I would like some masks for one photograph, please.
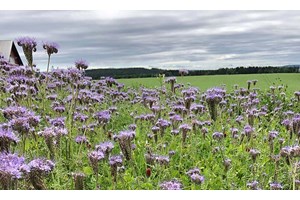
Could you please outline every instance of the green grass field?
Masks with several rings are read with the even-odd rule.
[[[259,80],[256,87],[263,90],[267,89],[272,85],[287,85],[288,87],[287,89],[290,93],[300,89],[300,73],[294,73],[290,74],[286,73],[282,73],[280,74],[256,74],[234,75],[219,75],[199,76],[195,76],[177,77],[177,83],[182,83],[186,84],[189,83],[193,86],[198,87],[202,90],[205,90],[212,87],[219,86],[225,84],[228,90],[232,89],[235,84],[237,84],[241,87],[247,87],[247,80],[255,80],[253,79]],[[136,79],[119,79],[118,81],[128,86],[133,86],[142,85],[148,87],[154,87],[159,86],[159,78],[140,78]]]

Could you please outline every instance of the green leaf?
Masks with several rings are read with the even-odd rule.
[[[90,167],[85,167],[84,166],[83,171],[87,176],[88,174],[88,176],[93,174],[93,169]]]

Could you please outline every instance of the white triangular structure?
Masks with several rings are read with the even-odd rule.
[[[23,65],[22,59],[21,58],[13,41],[9,40],[0,40],[0,53],[4,58],[5,59],[9,61],[10,63],[18,65]]]

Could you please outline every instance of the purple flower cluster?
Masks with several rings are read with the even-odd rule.
[[[0,180],[3,185],[3,182],[1,181],[6,181],[16,179],[20,179],[22,176],[22,169],[25,164],[25,160],[24,157],[20,157],[16,154],[6,153],[1,152],[3,153],[0,153],[0,172],[1,178],[3,178],[6,180]]]
[[[57,43],[51,42],[44,42],[43,45],[43,47],[46,51],[48,55],[49,56],[55,53],[59,53],[58,52],[59,45]]]
[[[179,73],[181,76],[188,75],[189,73],[189,71],[185,69],[181,69],[180,68]]]
[[[171,87],[171,92],[174,93],[175,93],[175,89],[176,89],[175,85],[176,81],[176,77],[170,77],[165,80],[166,83],[170,83]]]
[[[220,132],[216,132],[212,134],[213,139],[217,140],[218,141],[222,140],[224,138],[224,134]]]
[[[253,162],[255,162],[258,155],[260,155],[260,151],[256,149],[250,149],[249,152],[252,158]]]
[[[217,114],[217,106],[222,100],[226,92],[225,90],[218,88],[211,88],[213,89],[208,89],[206,92],[206,101],[208,105],[209,110],[212,120],[216,121],[218,115]]]
[[[110,111],[109,110],[106,110],[102,111],[95,113],[94,117],[97,119],[99,124],[102,125],[106,125],[109,121],[111,117]]]
[[[158,120],[155,125],[158,127],[159,127],[161,135],[162,138],[165,132],[165,129],[171,125],[172,124],[168,121],[163,119],[158,119]]]
[[[80,135],[79,135],[75,138],[75,142],[78,144],[89,144],[89,142],[86,136]]]
[[[27,171],[31,172],[29,173],[42,174],[47,174],[51,172],[54,169],[55,165],[51,160],[48,160],[44,158],[37,158],[28,163],[28,167]]]
[[[75,61],[75,67],[80,70],[82,70],[80,69],[84,70],[88,68],[88,63],[84,60],[80,59],[82,60],[79,60]]]
[[[247,187],[251,189],[252,190],[260,190],[259,186],[259,182],[255,180],[254,181],[247,183]]]
[[[98,151],[102,151],[105,155],[107,158],[114,147],[114,144],[112,142],[108,141],[106,142],[100,143],[100,144],[95,146],[95,149]]]
[[[192,127],[188,124],[183,124],[179,126],[179,128],[182,132],[182,140],[184,144],[185,142],[187,137],[187,133],[192,130]]]
[[[124,130],[126,131],[121,131],[117,137],[116,137],[119,143],[119,145],[124,156],[125,156],[126,160],[131,160],[132,143],[131,142],[135,137],[135,131],[129,130]]]
[[[9,121],[9,126],[14,130],[21,134],[27,134],[34,131],[34,127],[35,127],[39,124],[40,120],[40,116],[36,116],[34,112],[28,110],[24,107],[21,107],[11,106],[2,110],[4,117],[11,121]]]
[[[0,125],[0,152],[9,152],[9,148],[11,144],[17,144],[15,143],[19,142],[19,138],[14,134],[12,130],[6,127],[6,128]]]
[[[44,185],[43,177],[49,174],[54,169],[55,165],[51,160],[48,160],[44,158],[37,158],[28,163],[29,164],[25,166],[21,169],[25,171],[26,175],[36,190],[45,190],[46,188],[45,183]]]
[[[112,177],[114,182],[118,181],[117,180],[118,167],[121,167],[122,165],[123,159],[122,161],[122,156],[118,155],[114,155],[116,156],[111,156],[109,159],[109,163],[111,167],[111,175]]]
[[[181,183],[177,180],[173,180],[169,181],[166,181],[160,184],[160,188],[163,190],[182,190],[182,186],[183,187]]]
[[[105,156],[103,152],[101,151],[96,151],[98,150],[94,151],[93,151],[88,154],[88,157],[91,165],[95,174],[97,175],[99,170],[99,163],[98,165],[99,161],[100,161],[105,158]]]
[[[37,44],[36,40],[34,38],[26,37],[22,37],[17,39],[17,44],[22,47],[23,51],[28,62],[29,67],[30,66],[33,66],[33,58],[32,53],[35,52],[36,52],[36,48]]]

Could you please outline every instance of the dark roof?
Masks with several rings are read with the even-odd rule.
[[[13,41],[9,40],[0,40],[0,54],[2,54],[3,55],[5,59],[9,60],[11,62],[10,58],[12,53],[16,54],[15,55],[15,57],[17,64],[22,65],[23,65],[23,63],[16,47]]]

